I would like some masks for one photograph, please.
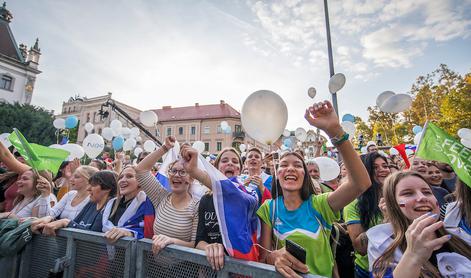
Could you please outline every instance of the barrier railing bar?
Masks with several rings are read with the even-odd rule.
[[[66,268],[64,272],[64,277],[73,278],[74,276],[75,269],[76,253],[76,246],[74,238],[69,236],[67,239],[66,256],[70,259],[70,263],[69,264]]]
[[[32,244],[30,241],[30,243],[26,245],[21,254],[21,259],[20,268],[19,270],[18,277],[29,277],[30,275],[30,269],[32,253]]]
[[[129,243],[130,245],[127,249],[126,247],[125,256],[125,260],[124,277],[127,278],[131,277],[135,277],[135,270],[136,272],[135,264],[135,260],[134,260],[136,252],[136,241],[134,240]]]

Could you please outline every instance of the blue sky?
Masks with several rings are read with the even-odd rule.
[[[60,112],[62,102],[75,94],[91,97],[113,92],[114,98],[143,110],[169,105],[176,106],[217,103],[222,99],[240,111],[245,98],[253,92],[262,89],[273,90],[285,100],[289,113],[288,128],[293,130],[300,126],[308,127],[303,118],[304,109],[314,101],[307,96],[307,89],[312,86],[318,90],[315,100],[331,99],[327,87],[329,74],[325,36],[323,0],[300,1],[296,0],[274,1],[110,1],[31,1],[7,1],[7,7],[14,15],[11,27],[18,43],[32,45],[39,36],[41,50],[40,69],[44,72],[38,77],[32,103]],[[351,113],[367,119],[366,107],[374,105],[377,94],[387,90],[403,93],[408,91],[417,76],[431,72],[442,62],[462,74],[471,70],[471,0],[427,0],[337,0],[329,3],[335,70],[347,76],[346,86],[338,94],[340,114]]]

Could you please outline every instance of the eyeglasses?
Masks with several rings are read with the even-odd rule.
[[[188,173],[183,169],[181,170],[174,169],[170,169],[169,172],[170,175],[174,176],[178,174],[180,177],[184,177],[187,176]]]

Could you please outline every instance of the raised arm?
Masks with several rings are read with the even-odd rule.
[[[208,174],[204,171],[198,168],[198,151],[188,145],[183,145],[181,148],[181,153],[182,157],[185,161],[184,166],[185,170],[189,173],[191,177],[197,180],[202,184],[212,190],[212,183],[210,178]]]
[[[349,174],[349,180],[329,195],[328,200],[329,204],[333,211],[338,211],[340,210],[364,192],[364,191],[372,185],[367,171],[349,140],[341,140],[336,146],[343,159],[346,168]],[[325,131],[330,138],[341,139],[345,133],[345,132],[340,125],[338,118],[330,102],[326,101],[317,103],[307,109],[305,115],[306,120],[312,125]]]
[[[4,146],[0,141],[0,161],[2,161],[7,167],[10,171],[20,174],[20,175],[25,172],[32,168],[31,167],[18,161],[9,150],[9,149]]]
[[[176,139],[172,136],[170,136],[165,139],[165,143],[161,147],[145,157],[136,167],[136,172],[142,172],[151,171],[153,166],[158,162],[158,160],[174,146]]]

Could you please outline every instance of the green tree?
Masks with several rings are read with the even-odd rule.
[[[53,120],[53,115],[48,111],[40,107],[29,105],[21,105],[17,103],[13,104],[4,103],[0,103],[0,133],[4,133],[6,132],[11,133],[15,127],[22,132],[26,139],[30,142],[48,146],[55,143],[55,129],[52,124]]]

